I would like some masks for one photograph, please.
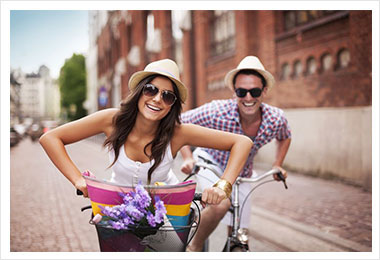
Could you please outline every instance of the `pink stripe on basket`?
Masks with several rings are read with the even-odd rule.
[[[123,203],[123,201],[120,195],[116,191],[112,191],[99,188],[89,185],[87,185],[88,193],[91,200],[91,201],[104,204],[112,204],[114,205]]]
[[[89,196],[92,201],[97,203],[108,204],[119,204],[123,202],[118,192],[127,193],[134,190],[133,187],[115,185],[115,184],[97,180],[93,178],[85,178],[86,180]],[[172,185],[149,187],[148,191],[154,196],[155,195],[159,196],[161,200],[163,200],[164,204],[177,205],[182,205],[191,203],[194,195],[196,183],[192,181],[191,182],[187,182],[176,185]]]
[[[94,178],[85,177],[86,183],[88,185],[89,185],[107,190],[127,193],[135,189],[131,186],[119,185],[115,183],[104,181],[100,181]],[[148,188],[154,190],[155,193],[166,193],[170,192],[171,193],[182,192],[190,190],[193,190],[196,186],[196,182],[192,181],[190,181],[185,182],[174,185],[156,186],[150,187]]]
[[[188,191],[182,192],[173,193],[168,190],[167,193],[163,193],[153,194],[159,196],[162,201],[163,201],[166,206],[166,204],[175,205],[182,205],[186,204],[191,203],[192,200],[194,196],[194,189]]]
[[[194,188],[183,192],[178,192],[174,193],[169,189],[161,190],[158,192],[157,188],[151,192],[152,196],[156,195],[160,197],[164,204],[177,205],[189,204],[192,200],[194,195]],[[105,204],[118,204],[122,203],[122,199],[119,193],[120,191],[113,191],[100,188],[88,184],[87,187],[90,199],[94,202]],[[132,191],[134,189],[130,189],[126,192]]]

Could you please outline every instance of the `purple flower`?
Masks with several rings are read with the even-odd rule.
[[[155,227],[156,226],[155,217],[151,212],[148,212],[147,214],[147,218],[148,222],[151,227]]]
[[[111,224],[113,228],[118,230],[126,228],[124,227],[126,226],[122,223],[118,221],[110,221],[109,224]]]
[[[151,198],[148,193],[141,184],[138,184],[136,187],[136,194],[137,194],[135,201],[137,201],[138,206],[143,209],[144,208],[149,207],[149,206],[151,202]],[[140,198],[137,199],[137,197],[138,197]]]
[[[163,202],[162,202],[158,196],[155,196],[155,209],[156,207],[155,214],[155,222],[158,223],[158,224],[163,222],[166,212],[167,212]]]
[[[123,203],[112,207],[108,206],[99,206],[103,214],[109,217],[105,219],[105,223],[118,230],[123,229],[132,229],[131,225],[148,225],[157,229],[162,225],[165,217],[166,211],[163,201],[160,200],[159,196],[155,196],[154,205],[151,197],[148,193],[140,182],[136,187],[135,190],[125,194],[123,193],[119,193],[123,200]]]
[[[144,215],[144,214],[135,207],[133,205],[129,205],[126,207],[126,211],[129,216],[133,217],[136,221],[140,221]]]
[[[129,216],[125,216],[127,217],[123,218],[123,220],[122,220],[125,226],[127,226],[135,223],[134,222]]]

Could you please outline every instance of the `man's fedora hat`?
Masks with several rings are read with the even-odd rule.
[[[233,81],[234,77],[239,71],[247,69],[254,70],[260,73],[266,80],[266,86],[270,89],[274,86],[275,82],[274,78],[270,72],[266,71],[263,65],[259,59],[255,56],[247,56],[240,62],[236,69],[229,71],[225,77],[225,83],[230,89],[234,90]]]
[[[174,82],[177,87],[179,91],[180,96],[180,100],[184,103],[187,97],[187,89],[185,85],[180,81],[179,73],[179,69],[176,63],[169,59],[163,59],[150,63],[145,67],[144,71],[139,71],[134,73],[131,77],[128,84],[130,90],[134,90],[139,82],[148,76],[156,74],[168,77],[168,78]]]

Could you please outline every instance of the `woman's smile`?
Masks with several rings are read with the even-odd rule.
[[[154,105],[148,104],[145,105],[151,110],[155,112],[158,112],[162,110],[162,109]]]

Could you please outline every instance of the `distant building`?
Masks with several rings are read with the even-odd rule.
[[[268,95],[266,102],[284,109],[293,130],[293,141],[284,165],[289,168],[324,177],[333,176],[370,188],[371,184],[371,159],[372,51],[372,11],[326,10],[306,10],[292,11],[254,10],[250,11],[206,10],[184,11],[156,10],[137,10],[133,11],[109,11],[107,21],[102,28],[97,38],[97,79],[99,99],[104,102],[98,108],[117,107],[120,100],[128,95],[128,80],[135,71],[141,70],[151,61],[164,58],[170,58],[177,61],[181,69],[181,77],[189,89],[189,97],[184,109],[193,108],[215,99],[224,99],[232,97],[233,93],[225,86],[223,80],[226,73],[237,66],[240,60],[247,55],[254,55],[259,57],[267,69],[275,76],[276,86]],[[256,160],[267,163],[271,162],[274,154],[272,145],[265,149],[261,150]]]
[[[43,120],[47,119],[54,120],[59,118],[60,110],[60,93],[57,81],[50,76],[50,70],[46,66],[42,65],[39,69],[38,73],[19,73],[18,81],[20,82],[20,107],[22,118],[29,117],[38,120]]]
[[[21,111],[20,96],[20,88],[21,84],[17,81],[15,76],[16,72],[12,71],[10,75],[10,125],[12,125],[20,123],[22,119]]]

